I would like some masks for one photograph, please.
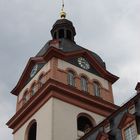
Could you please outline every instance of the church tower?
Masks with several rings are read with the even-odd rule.
[[[35,57],[31,57],[28,62],[16,86],[12,91],[13,95],[17,96],[17,101],[16,112],[14,116],[9,120],[7,124],[9,128],[13,129],[14,140],[77,140],[94,127],[102,121],[114,111],[119,107],[114,105],[112,89],[112,84],[119,78],[107,71],[105,64],[101,58],[97,54],[86,49],[76,44],[74,39],[76,32],[72,22],[66,19],[66,15],[62,7],[61,19],[57,20],[53,26],[51,32],[52,40],[48,41]]]

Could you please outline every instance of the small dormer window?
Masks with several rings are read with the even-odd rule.
[[[60,40],[62,38],[64,38],[64,29],[60,29],[59,32],[59,36]]]
[[[136,112],[135,105],[133,105],[128,108],[128,112],[131,114],[134,114]]]
[[[136,140],[137,136],[137,132],[135,124],[133,124],[129,126],[124,130],[124,134],[125,140]]]

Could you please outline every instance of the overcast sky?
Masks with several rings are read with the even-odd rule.
[[[140,0],[93,0],[65,0],[65,8],[67,12],[67,18],[72,21],[76,29],[77,34],[76,39],[76,43],[99,54],[106,63],[108,70],[114,74],[120,77],[120,79],[113,86],[115,102],[116,104],[120,105],[132,96],[136,95],[135,94],[135,87],[137,82],[140,81]],[[5,123],[15,114],[15,109],[16,97],[10,94],[10,91],[14,88],[29,58],[30,57],[36,55],[46,42],[51,39],[50,32],[53,24],[59,17],[59,12],[61,8],[61,0],[0,0],[0,140],[13,140],[12,131],[5,126]]]

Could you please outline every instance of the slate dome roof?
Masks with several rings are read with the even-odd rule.
[[[78,45],[74,42],[66,39],[59,39],[60,43],[59,46],[60,44],[61,51],[66,52],[71,52],[81,50],[85,50],[89,52],[99,63],[102,67],[107,68],[105,67],[105,63],[101,58],[101,57],[94,52],[93,52],[82,47]],[[50,47],[49,43],[48,41],[45,45],[39,52],[36,56],[39,57],[44,55],[51,46]]]
[[[53,27],[57,25],[65,24],[69,24],[69,25],[73,26],[73,24],[70,20],[64,19],[60,19],[58,20],[54,23]]]
[[[76,32],[72,22],[70,20],[64,19],[60,19],[55,22],[51,31],[51,33],[54,33],[52,32],[58,28],[62,28],[60,27],[64,28],[63,27],[69,28],[73,31],[74,35],[73,33],[74,37],[76,34]]]

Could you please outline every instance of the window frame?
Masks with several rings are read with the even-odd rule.
[[[96,122],[95,122],[95,119],[90,115],[86,113],[81,113],[77,115],[77,135],[78,137],[82,137],[79,134],[81,134],[81,131],[83,134],[88,133],[91,129],[96,126]],[[83,117],[83,119],[86,118],[90,122],[90,125],[89,126],[92,126],[88,128],[85,127],[84,128],[83,130],[79,130],[78,127],[80,128],[80,125],[78,121],[79,121],[80,118]],[[86,126],[86,125],[85,126]],[[80,133],[79,133],[80,132]]]
[[[29,101],[30,97],[29,91],[27,90],[26,89],[23,95],[23,104],[27,103]],[[28,97],[28,98],[27,99],[27,97]]]
[[[46,83],[45,74],[44,73],[40,75],[38,79],[39,87],[40,88]]]
[[[80,80],[81,86],[81,90],[85,92],[88,92],[88,78],[84,76],[81,76]]]
[[[93,83],[93,87],[94,95],[97,97],[101,97],[101,89],[100,91],[101,87],[102,86],[98,83],[100,82],[95,81]]]
[[[69,70],[67,74],[67,79],[68,85],[75,87],[75,73],[71,70]]]
[[[126,137],[125,133],[126,129],[131,128],[129,127],[134,126],[135,127],[136,139],[138,134],[135,120],[125,126],[122,130],[122,134],[123,140],[127,140]],[[128,140],[132,140],[134,139],[130,139]],[[130,131],[130,130],[129,129],[129,131]],[[131,134],[132,134],[132,133],[131,132]]]
[[[24,137],[26,137],[23,139],[28,140],[29,140],[29,134],[32,126],[35,125],[36,125],[36,134],[35,132],[36,136],[35,134],[36,139],[35,137],[36,140],[37,138],[37,134],[38,128],[37,122],[34,118],[28,125],[26,128],[25,135]]]
[[[34,82],[31,87],[30,90],[31,97],[35,95],[38,89],[37,87],[37,83],[35,82]],[[33,91],[34,91],[34,92],[33,93]]]

